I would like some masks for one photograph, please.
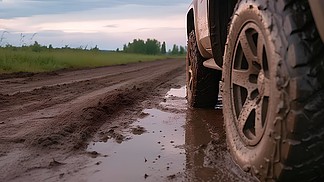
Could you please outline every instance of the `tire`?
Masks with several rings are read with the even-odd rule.
[[[220,71],[215,70],[204,67],[203,63],[206,59],[202,57],[198,49],[195,33],[193,30],[189,35],[188,42],[188,48],[186,62],[186,79],[187,97],[188,103],[190,107],[200,108],[213,107],[217,104],[219,88],[219,81],[221,77]]]
[[[244,0],[237,3],[230,25],[224,56],[223,73],[223,112],[228,146],[236,163],[245,171],[251,173],[262,181],[323,181],[324,169],[324,47],[316,29],[307,0],[279,0],[275,1],[261,0]]]

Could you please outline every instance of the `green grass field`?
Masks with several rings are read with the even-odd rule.
[[[116,52],[96,51],[74,50],[66,50],[62,49],[54,50],[48,50],[39,52],[35,52],[28,50],[14,50],[10,49],[0,48],[0,73],[27,72],[45,72],[57,70],[65,68],[88,68],[104,66],[123,64],[131,63],[136,62],[152,61],[160,59],[173,58],[184,58],[184,56],[151,55],[132,54],[128,53]]]

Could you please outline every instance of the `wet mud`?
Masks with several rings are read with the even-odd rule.
[[[109,140],[105,142],[91,142],[86,151],[98,153],[101,155],[92,160],[88,167],[82,171],[83,179],[87,181],[159,181],[218,181],[222,182],[235,181],[255,181],[255,179],[241,170],[232,160],[226,146],[226,140],[223,123],[221,104],[216,107],[220,109],[188,109],[185,97],[185,86],[171,89],[166,95],[162,102],[156,108],[143,110],[136,122],[132,124],[131,130],[127,129],[122,132],[129,138],[121,143],[115,140]]]
[[[135,182],[152,181],[255,181],[252,177],[245,173],[238,167],[233,162],[227,149],[220,101],[216,109],[188,109],[185,97],[185,60],[162,60],[154,62],[92,69],[59,71],[55,74],[35,74],[0,76],[0,181],[51,181],[130,181]]]

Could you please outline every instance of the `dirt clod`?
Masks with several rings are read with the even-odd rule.
[[[101,154],[95,151],[91,151],[93,152],[88,152],[89,156],[93,158],[96,158],[101,155]]]
[[[49,167],[55,167],[59,166],[64,165],[64,163],[56,161],[54,158],[49,164]]]
[[[146,132],[147,132],[145,128],[140,126],[135,127],[137,128],[132,128],[132,133],[135,135],[141,135]]]
[[[144,176],[145,180],[146,179],[150,176],[146,174]]]
[[[166,178],[169,180],[173,180],[177,177],[176,176],[175,174],[171,175],[170,175]]]
[[[103,162],[100,161],[95,164],[95,165],[99,165]]]

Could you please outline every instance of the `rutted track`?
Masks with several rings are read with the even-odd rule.
[[[73,100],[83,95],[88,95],[93,96],[127,84],[134,82],[139,82],[152,79],[161,75],[162,74],[178,67],[179,61],[172,60],[151,62],[140,64],[133,64],[129,65],[108,67],[95,69],[74,71],[63,73],[54,73],[54,76],[41,74],[25,78],[17,78],[0,80],[0,101],[1,105],[0,110],[0,120],[7,118],[8,116],[13,116],[16,114],[9,111],[17,112],[17,108],[13,106],[18,106],[20,115],[27,112],[34,111],[40,108],[48,107]],[[3,109],[6,114],[1,113]]]
[[[14,179],[31,170],[50,168],[60,165],[54,158],[64,159],[70,154],[82,151],[88,140],[103,124],[112,126],[119,125],[127,125],[128,121],[114,121],[114,116],[121,113],[140,110],[136,108],[140,102],[158,95],[161,90],[170,88],[173,79],[184,73],[184,60],[161,60],[159,61],[83,70],[64,71],[48,74],[36,74],[31,76],[7,78],[0,75],[0,181],[6,181]]]

